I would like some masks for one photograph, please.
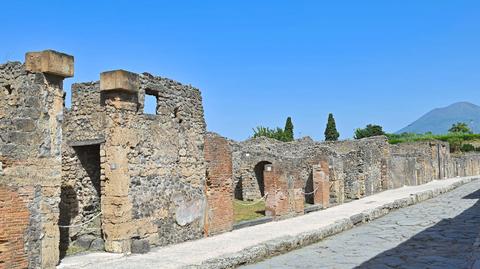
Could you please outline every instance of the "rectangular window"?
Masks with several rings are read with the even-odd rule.
[[[156,115],[157,108],[157,104],[158,100],[157,101],[157,96],[146,93],[145,95],[144,106],[144,114]]]

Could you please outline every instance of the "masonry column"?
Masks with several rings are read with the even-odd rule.
[[[41,137],[42,141],[27,140],[25,144],[29,147],[33,147],[38,151],[33,155],[29,156],[30,160],[25,161],[25,167],[19,167],[23,174],[27,175],[27,180],[32,182],[40,193],[39,206],[41,226],[41,241],[40,250],[41,268],[54,268],[59,260],[59,247],[60,235],[58,226],[62,161],[61,157],[62,129],[64,102],[63,79],[74,76],[74,57],[66,54],[51,50],[47,50],[39,52],[30,52],[25,55],[25,71],[36,73],[42,73],[41,81],[37,80],[35,83],[43,84],[45,90],[39,99],[27,99],[33,104],[35,100],[44,112],[40,114],[33,130]],[[38,266],[30,262],[30,267]]]
[[[329,204],[330,189],[329,182],[329,166],[327,160],[322,160],[319,165],[314,165],[312,173],[313,175],[314,190],[316,190],[314,197],[314,204],[320,205],[324,208],[328,208]]]
[[[265,205],[265,215],[273,217],[277,219],[288,214],[290,209],[289,200],[289,193],[287,179],[283,170],[279,167],[271,164],[264,165],[264,176],[265,194],[268,194],[266,198]]]
[[[264,167],[263,178],[264,176],[264,191],[267,196],[265,202],[265,215],[268,217],[275,217],[276,213],[276,201],[275,197],[276,189],[276,185],[275,174],[273,170],[273,165],[271,164],[266,164]]]
[[[230,146],[227,140],[221,136],[208,132],[205,136],[205,144],[204,151],[207,168],[206,190],[207,196],[208,208],[205,221],[205,235],[212,235],[232,230],[234,221],[233,199],[232,182],[233,184],[232,165],[232,155]]]
[[[131,246],[131,237],[133,233],[132,214],[132,204],[128,196],[130,184],[130,177],[128,167],[128,154],[131,142],[125,135],[130,122],[134,121],[138,108],[138,91],[140,87],[139,75],[122,70],[116,70],[101,73],[100,78],[100,88],[104,104],[107,117],[107,125],[105,133],[104,158],[101,162],[101,168],[104,174],[101,183],[102,224],[102,228],[104,235],[106,251],[112,252],[123,253],[130,252]]]

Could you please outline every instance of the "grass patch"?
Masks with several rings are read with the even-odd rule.
[[[265,216],[265,201],[262,200],[255,204],[251,205],[252,202],[237,200],[236,198],[234,201],[234,217],[235,223],[241,222],[242,221],[251,220],[263,217]]]

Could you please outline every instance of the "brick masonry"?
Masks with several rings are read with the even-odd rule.
[[[329,207],[330,191],[329,174],[329,165],[327,161],[323,160],[318,165],[314,165],[312,171],[313,169],[314,197],[314,204],[320,205],[324,208]]]
[[[24,238],[30,219],[30,213],[27,204],[33,198],[33,191],[31,188],[13,189],[6,186],[0,186],[0,268],[28,268],[28,257],[25,246]]]
[[[205,137],[205,147],[204,151],[207,170],[206,184],[207,202],[207,212],[205,224],[205,235],[212,235],[232,230],[234,221],[233,210],[233,191],[232,186],[233,182],[231,149],[227,140],[213,133],[207,133]]]

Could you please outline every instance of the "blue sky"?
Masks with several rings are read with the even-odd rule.
[[[446,1],[442,0],[402,1],[252,1],[118,1],[4,1],[0,4],[2,15],[0,62],[11,60],[23,60],[25,52],[50,48],[75,55],[75,78],[66,80],[65,89],[69,96],[71,83],[98,80],[99,72],[120,68],[136,72],[146,72],[167,77],[201,88],[208,129],[237,140],[243,140],[250,136],[254,126],[283,126],[287,115],[292,117],[297,137],[308,135],[318,140],[322,140],[328,113],[333,112],[342,138],[351,138],[355,128],[371,123],[383,125],[386,131],[394,132],[408,124],[433,108],[445,106],[458,101],[468,101],[480,104],[480,1]]]

